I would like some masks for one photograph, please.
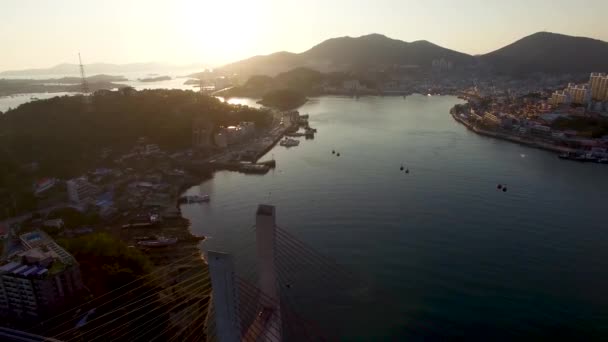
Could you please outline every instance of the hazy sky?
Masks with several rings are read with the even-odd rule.
[[[591,37],[608,41],[608,0],[457,0],[246,0],[238,1],[174,0],[170,1],[138,0],[0,0],[0,70],[49,66],[64,62],[77,63],[77,52],[81,52],[86,63],[98,62],[121,63],[155,61],[183,64],[188,63],[206,63],[216,65],[237,60],[258,54],[266,54],[282,50],[300,53],[325,39],[340,36],[358,36],[370,33],[381,33],[393,38],[409,41],[424,39],[451,49],[472,54],[489,52],[524,36],[542,30]]]

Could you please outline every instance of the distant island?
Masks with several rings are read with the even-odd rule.
[[[138,79],[138,81],[143,82],[155,82],[171,80],[172,78],[168,76],[158,76],[156,77],[151,77]]]
[[[62,77],[64,78],[42,79],[0,79],[0,96],[8,96],[17,94],[36,93],[76,92],[82,91],[81,78],[77,77]],[[122,76],[102,75],[96,75],[86,78],[88,86],[90,91],[95,91],[103,89],[118,89],[126,85],[114,82],[123,82],[128,80]]]
[[[201,64],[179,65],[173,65],[162,63],[134,63],[122,64],[96,63],[84,64],[85,70],[88,74],[121,74],[127,72],[141,72],[147,74],[162,72],[181,70],[191,70],[197,68],[203,69],[207,67]],[[79,64],[63,63],[48,68],[30,69],[16,70],[0,71],[0,77],[10,77],[17,76],[22,77],[48,75],[78,75],[79,71]]]

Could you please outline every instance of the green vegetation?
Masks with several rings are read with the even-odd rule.
[[[62,271],[66,268],[66,265],[59,261],[60,260],[55,260],[49,269],[49,274],[54,274],[58,273]]]
[[[133,281],[139,277],[149,273],[152,267],[148,258],[138,250],[134,248],[130,248],[123,242],[105,233],[96,233],[90,235],[69,239],[60,239],[56,241],[76,258],[80,265],[83,281],[94,297],[100,296]]]
[[[152,336],[159,336],[169,325],[169,310],[175,302],[171,299],[161,300],[160,292],[162,287],[156,278],[145,276],[150,274],[151,264],[147,257],[134,248],[130,248],[121,241],[116,239],[104,232],[72,239],[56,240],[79,261],[83,282],[94,297],[82,309],[83,313],[95,308],[95,312],[89,319],[89,323],[78,332],[78,340],[93,340],[103,334],[105,340],[121,337],[121,339],[128,340],[139,338],[145,334]],[[116,332],[95,329],[112,324],[116,326],[128,326],[130,330],[120,330]],[[158,323],[153,326],[145,325],[153,317],[159,318]],[[64,325],[57,331],[47,331],[47,333],[56,334],[66,329]],[[74,317],[73,326],[79,321],[81,317]],[[48,326],[52,327],[59,326],[51,322]],[[161,340],[166,340],[168,336],[162,336]],[[120,299],[107,301],[112,298]]]
[[[325,79],[325,75],[317,71],[306,68],[297,68],[280,74],[275,77],[275,81],[286,88],[294,90],[304,94],[311,94],[316,92],[321,82]]]
[[[64,222],[64,227],[67,229],[72,229],[84,226],[94,225],[99,223],[100,219],[97,213],[83,213],[75,209],[69,207],[57,209],[49,213],[46,219],[62,219]]]
[[[308,68],[295,68],[295,69],[278,74],[275,78],[263,75],[257,75],[251,76],[243,86],[234,87],[224,92],[225,96],[248,97],[262,97],[267,94],[274,91],[288,89],[307,95],[315,95],[319,93],[322,83],[337,86],[342,84],[342,82],[348,78],[346,74],[337,72],[325,74]]]
[[[281,110],[285,110],[294,109],[304,104],[307,100],[305,96],[298,92],[290,89],[282,89],[280,90],[272,91],[266,94],[259,103],[265,106],[270,107],[277,108]]]
[[[252,108],[229,105],[214,98],[190,91],[174,90],[152,90],[136,91],[128,89],[114,92],[106,91],[96,93],[87,105],[81,96],[67,96],[31,102],[9,111],[0,118],[0,157],[3,162],[0,168],[0,187],[11,183],[23,173],[17,166],[32,161],[38,161],[42,175],[66,178],[78,175],[97,166],[100,151],[106,147],[118,152],[130,150],[139,137],[146,136],[150,142],[159,144],[162,149],[170,152],[191,147],[191,122],[196,118],[207,119],[215,126],[236,124],[240,121],[254,121],[257,127],[266,127],[273,121],[269,113]]]

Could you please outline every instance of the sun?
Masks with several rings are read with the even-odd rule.
[[[265,24],[265,16],[262,12],[261,7],[254,1],[203,1],[189,0],[182,2],[173,20],[177,33],[183,44],[187,44],[196,55],[227,62],[246,56],[251,51],[255,50],[256,43],[261,37],[262,28]]]

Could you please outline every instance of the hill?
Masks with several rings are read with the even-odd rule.
[[[490,53],[480,56],[482,63],[499,72],[516,75],[534,72],[559,73],[583,73],[608,70],[608,42],[584,37],[578,37],[546,32],[538,32]]]
[[[271,91],[265,94],[262,99],[257,103],[259,103],[267,107],[276,108],[282,110],[289,110],[294,109],[302,105],[307,101],[306,97],[302,94],[292,89],[281,89],[279,90]]]
[[[240,73],[274,75],[299,67],[305,67],[324,72],[335,71],[343,71],[380,65],[398,65],[416,67],[425,69],[431,67],[433,60],[443,58],[450,61],[457,67],[464,67],[474,63],[474,58],[469,55],[444,48],[426,41],[406,42],[389,38],[379,34],[372,34],[359,37],[344,37],[329,39],[300,54],[281,52],[265,56],[257,56],[224,66],[223,70]]]
[[[529,73],[539,72],[563,74],[568,73],[584,73],[608,70],[608,42],[584,37],[578,37],[546,32],[538,32],[492,52],[483,55],[473,56],[445,48],[424,40],[409,42],[394,39],[378,34],[372,34],[354,38],[350,37],[331,38],[301,53],[280,52],[264,56],[257,56],[224,66],[221,70],[246,75],[268,75],[272,76],[300,67],[304,67],[324,72],[365,70],[370,67],[398,66],[413,68],[417,70],[429,70],[433,60],[442,59],[452,62],[455,69],[461,70],[469,66],[483,66],[484,71],[497,72],[517,77]]]
[[[271,92],[274,92],[279,90],[290,89],[298,93],[309,95],[313,95],[319,86],[320,82],[328,78],[326,74],[307,68],[299,67],[286,72],[281,73],[274,77],[263,75],[252,75],[245,84],[241,86],[235,86],[221,93],[225,96],[236,97],[247,97],[260,98]]]
[[[99,92],[92,96],[86,110],[81,96],[66,96],[29,102],[0,116],[0,158],[4,164],[18,165],[34,161],[39,163],[41,173],[48,176],[65,177],[73,177],[95,166],[101,149],[109,148],[115,151],[128,151],[139,137],[147,137],[166,151],[182,150],[191,147],[192,121],[196,118],[206,119],[215,127],[235,124],[241,121],[254,121],[257,127],[264,127],[269,124],[270,116],[265,112],[253,108],[233,106],[222,102],[215,98],[188,91],[178,90],[154,90],[134,91],[113,91]],[[8,185],[3,179],[3,173],[13,172],[0,167],[0,188]]]

